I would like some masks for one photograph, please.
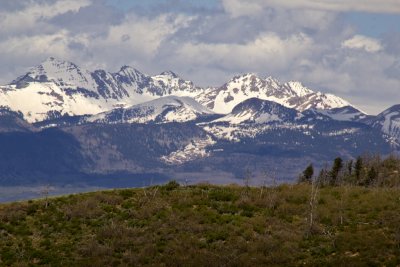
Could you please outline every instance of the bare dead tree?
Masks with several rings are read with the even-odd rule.
[[[253,174],[249,168],[247,168],[244,175],[243,180],[244,178],[244,184],[246,188],[249,188],[250,187],[250,183],[253,176]]]
[[[44,197],[45,203],[45,208],[47,208],[49,204],[48,197],[50,192],[50,188],[51,189],[49,184],[46,184],[42,189],[40,193],[42,193],[40,194]]]
[[[242,192],[242,197],[247,198],[249,195],[251,179],[252,179],[253,175],[252,171],[248,168],[247,168],[243,176],[244,187],[245,187],[243,191]]]
[[[344,185],[341,185],[339,189],[340,191],[339,211],[340,225],[343,225],[344,221],[344,217],[345,203],[348,193],[348,186]]]
[[[272,171],[268,177],[269,177],[271,186],[275,188],[277,185],[277,168],[275,167],[273,171]]]
[[[314,179],[313,180],[311,186],[311,190],[309,202],[309,233],[312,233],[314,226],[316,214],[317,201],[319,190],[319,182]]]
[[[273,171],[269,172],[265,170],[264,171],[264,178],[265,176],[264,182],[268,185],[268,189],[265,185],[264,187],[267,192],[268,192],[267,196],[268,208],[273,209],[275,208],[276,204],[277,195],[276,188],[277,183],[276,180],[276,171]]]
[[[160,187],[156,186],[154,187],[148,187],[150,188],[143,187],[143,190],[145,198],[149,201],[155,199],[156,196],[159,188]]]
[[[260,195],[260,199],[262,199],[264,190],[266,189],[266,183],[267,183],[266,179],[264,179],[262,185],[261,184]]]

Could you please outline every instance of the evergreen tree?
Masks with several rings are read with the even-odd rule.
[[[328,177],[328,173],[326,169],[324,168],[322,168],[319,173],[319,174],[317,178],[317,183],[321,185],[326,185],[327,183]]]
[[[306,169],[305,169],[300,177],[299,182],[301,183],[305,182],[306,183],[310,183],[312,182],[312,178],[314,174],[314,169],[312,164],[311,164],[309,165],[308,165]]]
[[[338,158],[335,158],[332,168],[330,172],[330,185],[337,185],[338,181],[339,172],[342,170],[343,166],[343,161],[340,157],[336,157]]]
[[[355,175],[357,183],[358,182],[360,182],[361,178],[361,173],[363,166],[363,161],[361,157],[359,156],[356,161],[354,168]]]
[[[378,174],[374,167],[372,166],[369,170],[367,176],[366,183],[365,181],[366,186],[369,186],[373,184],[376,180],[378,176]]]
[[[346,183],[352,183],[354,179],[353,172],[354,166],[354,162],[353,160],[349,160],[343,165],[345,165],[345,169],[343,175],[343,181]]]
[[[353,160],[349,160],[351,161],[348,161],[347,166],[347,171],[349,176],[351,176],[353,172]]]

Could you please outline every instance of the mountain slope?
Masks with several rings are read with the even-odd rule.
[[[131,106],[139,104],[165,96],[187,96],[195,98],[198,102],[217,113],[226,114],[230,113],[234,106],[250,98],[257,98],[273,101],[287,107],[294,108],[300,111],[312,108],[329,109],[351,105],[339,97],[310,90],[298,82],[290,82],[282,84],[278,81],[270,77],[262,79],[253,74],[247,74],[235,77],[224,85],[218,88],[201,88],[196,86],[190,81],[183,80],[170,70],[154,76],[148,76],[129,66],[123,66],[118,72],[113,73],[102,70],[90,71],[81,68],[73,63],[53,58],[49,58],[41,64],[33,68],[26,74],[16,79],[8,85],[0,86],[0,105],[22,113],[25,119],[30,122],[38,122],[58,118],[62,116],[91,115],[109,111],[115,108]]]
[[[58,129],[50,129],[41,131],[26,131],[0,132],[0,169],[1,171],[0,182],[2,186],[13,185],[22,185],[43,184],[50,181],[54,183],[68,183],[66,180],[70,181],[81,174],[82,167],[88,163],[82,153],[81,146],[73,136]]]
[[[190,82],[183,80],[176,76],[171,77],[171,73],[165,73],[158,75],[153,78],[142,73],[137,70],[127,66],[122,67],[118,73],[110,73],[103,70],[97,70],[93,72],[85,70],[70,62],[49,58],[38,66],[33,68],[26,74],[16,79],[9,85],[0,87],[0,105],[8,107],[12,110],[22,112],[26,120],[30,122],[36,122],[59,117],[66,114],[70,116],[101,113],[117,107],[133,105],[155,99],[162,96],[177,93],[192,95],[199,89]]]
[[[125,108],[119,108],[108,112],[95,115],[86,119],[86,122],[117,123],[137,123],[160,122],[183,122],[190,121],[209,116],[214,115],[215,113],[196,102],[193,98],[187,97],[168,96],[166,97],[162,97],[151,101]]]
[[[364,119],[367,118],[367,115],[361,111],[351,106],[344,106],[346,107],[335,108],[322,110],[324,109],[319,109],[318,112],[327,116],[335,120],[344,121],[359,121]]]
[[[283,167],[278,179],[292,181],[307,163],[324,160],[329,161],[335,157],[352,158],[367,152],[387,155],[399,148],[381,130],[359,122],[335,120],[313,109],[300,112],[270,101],[257,99],[249,99],[236,106],[230,115],[232,120],[223,120],[205,121],[201,123],[187,122],[170,122],[178,119],[182,121],[201,118],[212,114],[190,98],[169,96],[128,108],[123,116],[121,108],[102,114],[95,123],[88,121],[98,115],[78,117],[74,123],[67,123],[69,117],[62,126],[52,129],[38,130],[26,133],[14,132],[0,133],[0,153],[3,184],[28,184],[38,181],[60,183],[79,182],[86,183],[89,178],[92,185],[99,185],[99,177],[106,175],[111,186],[116,183],[112,178],[118,177],[123,180],[132,175],[147,177],[163,177],[188,179],[194,182],[204,180],[205,173],[212,179],[221,183],[242,181],[244,170],[251,168],[254,173],[254,181],[261,181],[265,178],[264,170],[272,170]],[[190,111],[188,117],[181,116],[185,114],[181,109]],[[147,123],[133,123],[129,120],[135,121],[142,120]],[[152,110],[148,114],[141,111]]]
[[[210,89],[196,97],[196,100],[218,113],[227,114],[238,104],[243,101],[250,98],[256,98],[273,101],[290,108],[294,108],[300,111],[312,108],[321,109],[327,109],[341,107],[350,105],[347,101],[330,94],[324,94],[319,92],[315,92],[305,87],[300,82],[290,82],[282,84],[277,80],[270,77],[263,79],[258,77],[254,74],[244,74],[246,75],[237,76],[221,87],[217,89]]]
[[[400,143],[400,103],[399,105],[395,105],[387,109],[375,117],[367,118],[364,122],[372,126],[373,127],[378,129],[387,134],[395,139],[397,143]]]
[[[342,154],[344,156],[361,154],[365,152],[377,152],[385,154],[390,152],[393,148],[399,148],[399,146],[394,146],[387,134],[360,122],[334,119],[319,110],[311,109],[300,112],[294,109],[288,108],[274,102],[253,98],[245,101],[234,107],[232,112],[226,116],[202,125],[205,130],[219,140],[216,147],[223,146],[224,151],[245,151],[250,154],[256,153],[264,148],[267,155],[273,151],[282,151],[277,154],[287,157],[319,155],[319,157]],[[345,111],[355,111],[350,108],[338,109],[337,115]],[[223,144],[222,139],[229,144]]]
[[[23,119],[23,115],[19,113],[15,112],[12,111],[7,108],[0,108],[0,133],[15,132],[29,132],[36,131],[37,129]]]
[[[285,107],[275,102],[270,101],[266,100],[262,100],[257,98],[252,98],[244,101],[239,104],[233,108],[232,112],[224,117],[216,120],[213,122],[228,122],[232,124],[239,124],[244,122],[267,123],[275,122],[279,123],[283,123],[289,121],[293,121],[298,114],[296,110]]]

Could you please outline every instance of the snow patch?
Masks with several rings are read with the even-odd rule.
[[[211,154],[206,148],[216,143],[210,136],[205,137],[207,138],[201,139],[192,140],[192,142],[186,146],[181,150],[175,151],[168,155],[161,158],[161,160],[168,164],[173,165],[179,165],[191,161],[198,159],[207,157],[211,155]]]

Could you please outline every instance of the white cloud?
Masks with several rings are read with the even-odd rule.
[[[50,19],[61,14],[64,14],[68,12],[77,12],[81,8],[87,6],[91,4],[91,0],[71,0],[67,1],[58,1],[54,3],[39,3],[31,2],[24,7],[23,9],[12,12],[6,11],[0,11],[0,33],[15,34],[23,32],[26,32],[30,29],[34,29],[44,31],[43,27],[47,27],[51,26],[44,23],[43,24],[43,20]]]
[[[340,12],[354,11],[376,13],[389,13],[400,14],[400,5],[398,0],[321,0],[222,0],[225,10],[229,13],[235,16],[242,15],[251,15],[260,12],[260,9],[270,7],[274,7],[278,6],[286,8],[301,8],[319,10],[326,10]]]
[[[226,11],[234,17],[238,17],[248,15],[262,14],[262,9],[263,7],[261,3],[256,1],[246,1],[244,4],[242,0],[222,0],[223,5]]]
[[[256,39],[243,44],[227,43],[219,43],[215,44],[209,43],[196,43],[188,42],[184,44],[178,49],[177,53],[181,62],[192,62],[198,66],[217,66],[224,69],[234,71],[236,70],[249,71],[261,70],[265,68],[283,69],[300,55],[304,55],[311,52],[312,40],[305,34],[298,34],[292,35],[286,38],[282,38],[273,32],[268,32],[261,35]]]
[[[355,49],[361,49],[372,53],[381,51],[383,48],[381,42],[377,39],[361,35],[356,35],[351,38],[347,40],[346,40],[342,43],[342,47],[346,48]]]
[[[181,28],[186,27],[191,18],[183,15],[174,16],[166,14],[153,18],[139,17],[132,14],[125,19],[122,24],[110,27],[108,35],[104,41],[98,40],[100,43],[95,45],[101,45],[114,48],[117,47],[130,51],[144,58],[148,59],[155,55],[163,42]]]
[[[301,68],[297,64],[288,70],[287,77],[303,81],[312,88],[336,94],[344,98],[363,110],[371,114],[376,114],[380,112],[391,105],[398,103],[398,98],[400,87],[400,81],[395,77],[391,77],[385,74],[387,66],[393,66],[396,59],[384,51],[380,53],[371,53],[369,54],[343,50],[327,50],[316,53],[314,58],[309,58],[305,68]]]
[[[32,55],[57,55],[61,57],[67,57],[68,31],[61,31],[60,32],[53,34],[46,35],[24,36],[17,38],[17,37],[8,39],[4,42],[0,43],[0,49],[2,53],[14,55],[12,56],[16,57],[20,57]]]

